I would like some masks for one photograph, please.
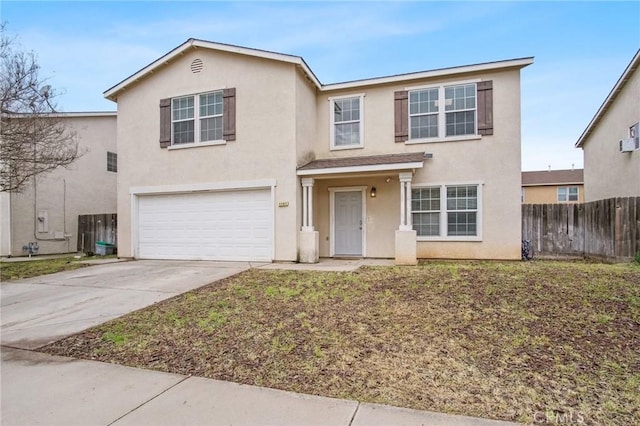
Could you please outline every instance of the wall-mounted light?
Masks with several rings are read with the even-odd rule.
[[[374,187],[372,187],[370,193],[371,198],[375,198],[376,196],[376,188]]]
[[[391,177],[387,177],[385,180],[386,183],[389,183],[391,181]]]

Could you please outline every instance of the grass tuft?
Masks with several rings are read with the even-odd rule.
[[[640,424],[640,273],[635,265],[606,265],[583,262],[425,262],[415,267],[368,267],[352,273],[251,270],[141,310],[42,348],[48,353],[86,358],[325,396],[528,423],[554,422],[617,425]]]

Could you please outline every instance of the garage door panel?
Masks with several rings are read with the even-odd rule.
[[[252,190],[246,191],[140,196],[138,200],[138,258],[234,260],[248,260],[271,261],[273,246],[273,211],[270,190]]]

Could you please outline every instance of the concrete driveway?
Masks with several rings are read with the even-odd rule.
[[[185,292],[249,269],[250,265],[245,262],[149,261],[142,260],[98,265],[76,270],[0,284],[0,344],[22,349],[35,349],[64,337]]]

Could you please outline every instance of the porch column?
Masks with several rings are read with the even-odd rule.
[[[412,226],[412,210],[411,206],[412,196],[411,192],[412,172],[399,174],[401,195],[400,200],[400,211],[401,213],[399,229],[395,232],[395,263],[398,265],[413,265],[417,264],[417,233]]]
[[[299,249],[298,258],[300,263],[318,263],[319,259],[319,232],[314,230],[313,221],[313,194],[314,178],[301,178],[303,192],[302,201],[302,224],[299,236]]]
[[[400,225],[399,230],[407,231],[412,229],[412,219],[411,202],[412,198],[411,193],[411,189],[412,173],[400,173],[399,176],[400,180],[401,200],[400,213],[401,211]]]
[[[303,203],[302,210],[303,214],[302,221],[302,230],[309,231],[314,231],[313,220],[313,194],[314,178],[302,178],[303,198]]]

